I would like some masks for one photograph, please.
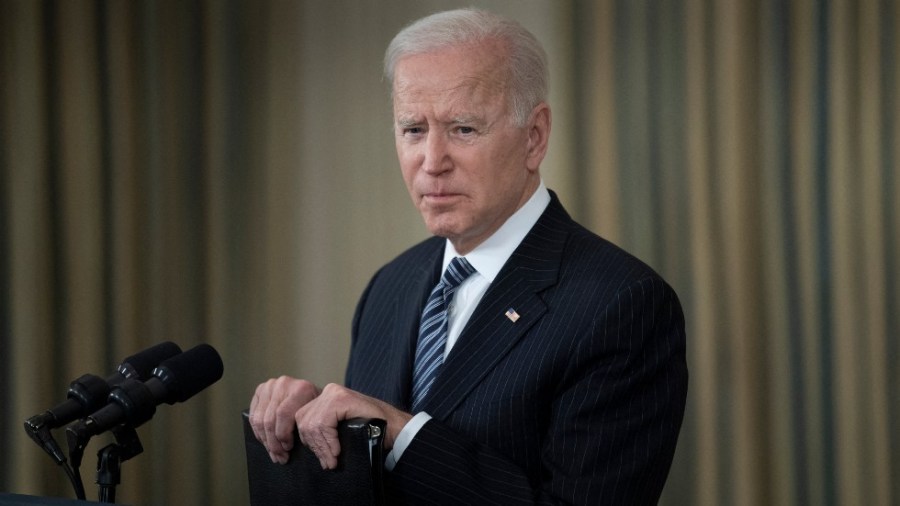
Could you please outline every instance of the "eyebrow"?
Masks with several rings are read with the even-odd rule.
[[[482,120],[478,117],[474,115],[469,115],[467,116],[462,116],[454,117],[451,121],[452,124],[479,124]]]
[[[409,127],[417,125],[421,123],[421,121],[417,119],[410,117],[406,117],[402,118],[397,118],[396,122],[399,127]]]
[[[478,125],[484,123],[483,119],[476,115],[465,115],[463,116],[456,116],[449,120],[446,124],[458,125],[463,124],[470,124]],[[406,117],[401,117],[396,119],[396,124],[398,127],[405,128],[419,125],[423,123],[423,120],[411,116]]]

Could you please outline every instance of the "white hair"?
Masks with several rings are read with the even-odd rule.
[[[384,65],[384,77],[392,86],[396,63],[403,57],[431,52],[447,48],[471,44],[487,40],[498,40],[506,46],[508,54],[504,60],[508,77],[508,92],[514,123],[524,127],[533,108],[547,99],[549,84],[546,53],[537,39],[517,22],[486,11],[475,9],[460,9],[436,13],[414,22],[399,32],[390,43],[386,51]]]

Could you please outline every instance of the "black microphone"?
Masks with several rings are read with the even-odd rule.
[[[152,373],[152,377],[143,382],[133,379],[127,379],[113,389],[109,395],[109,404],[84,419],[72,424],[66,429],[70,452],[82,450],[89,438],[123,424],[135,428],[152,418],[158,404],[164,403],[172,404],[185,401],[220,379],[223,373],[223,364],[219,355],[213,347],[207,344],[201,344],[181,354],[162,362]]]
[[[150,377],[154,368],[163,361],[179,354],[183,351],[177,344],[170,342],[162,342],[127,358],[117,367],[116,372],[105,380],[95,375],[85,374],[72,382],[68,390],[68,400],[33,418],[28,421],[41,422],[49,428],[56,428],[88,415],[106,405],[109,394],[112,388],[120,384],[127,379],[146,379]]]
[[[128,379],[144,379],[150,377],[154,368],[163,361],[181,353],[180,347],[173,342],[162,342],[127,358],[117,367],[116,372],[105,380],[96,375],[86,374],[76,379],[70,384],[66,401],[42,413],[29,418],[25,423],[25,430],[34,441],[43,448],[60,464],[65,458],[50,434],[49,429],[60,427],[102,408],[107,402],[111,389]]]

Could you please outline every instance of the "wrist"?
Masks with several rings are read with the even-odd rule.
[[[393,448],[398,436],[407,423],[412,419],[413,415],[397,410],[394,411],[386,420],[386,433],[384,439],[384,445],[386,450],[390,450]]]

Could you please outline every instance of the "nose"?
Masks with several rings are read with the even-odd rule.
[[[445,137],[439,133],[430,131],[424,144],[424,157],[422,167],[425,172],[431,175],[438,175],[452,168],[452,164],[447,147],[447,141]]]

